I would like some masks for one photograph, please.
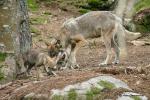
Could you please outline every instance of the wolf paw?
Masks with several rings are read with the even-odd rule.
[[[119,64],[119,60],[116,60],[111,63],[113,64]]]
[[[104,63],[100,63],[99,65],[100,67],[104,67],[108,65],[109,64],[102,62]]]
[[[81,67],[77,64],[72,64],[70,67],[70,69],[79,69]]]

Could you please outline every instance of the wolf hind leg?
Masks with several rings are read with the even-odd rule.
[[[118,64],[119,62],[119,57],[120,51],[118,46],[116,45],[118,44],[113,43],[116,41],[112,40],[111,45],[112,43],[112,47],[115,53],[115,58],[113,62],[111,63],[114,64]]]
[[[99,66],[103,66],[108,65],[109,61],[110,61],[112,56],[111,53],[111,37],[109,36],[103,36],[103,40],[106,48],[107,55],[105,61],[99,64]]]

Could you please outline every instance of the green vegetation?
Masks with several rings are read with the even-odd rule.
[[[101,89],[100,89],[96,87],[91,87],[91,88],[88,92],[87,90],[86,96],[86,100],[93,100],[95,96],[96,97],[97,94],[98,96],[101,92]]]
[[[138,96],[132,96],[131,98],[134,100],[140,100],[142,99]]]
[[[6,61],[5,60],[5,59],[7,56],[7,54],[5,53],[1,53],[0,51],[0,62]]]
[[[98,83],[98,84],[106,89],[110,90],[115,88],[115,85],[112,83],[107,81],[103,81],[103,80],[99,82]]]
[[[116,1],[110,0],[87,0],[87,4],[89,5],[85,6],[83,7],[85,7],[92,10],[108,10],[113,9],[115,2]]]
[[[75,90],[76,89],[71,89],[68,93],[68,100],[76,100],[77,96],[77,94]]]
[[[30,28],[31,29],[31,33],[41,34],[40,33],[40,32],[36,27],[35,29],[32,25]]]
[[[29,9],[33,11],[37,11],[39,7],[38,2],[37,4],[37,0],[27,0],[27,2]]]
[[[81,9],[78,11],[82,14],[84,14],[92,10],[85,9]]]
[[[136,26],[137,31],[144,33],[149,33],[150,31],[150,27],[149,29],[150,25],[150,13],[142,13],[139,15],[137,13],[136,17],[137,15],[137,19],[139,20],[134,20],[134,22]],[[140,16],[143,16],[140,18],[138,18]],[[150,9],[149,8],[149,10],[150,10]],[[144,11],[143,10],[143,12],[144,12]]]
[[[137,31],[144,33],[150,32],[150,27],[149,29],[150,25],[150,14],[145,12],[146,10],[144,9],[147,9],[147,12],[149,7],[150,9],[150,0],[140,0],[140,1],[136,3],[135,8],[135,14],[136,12],[135,16],[138,16],[136,17],[141,16],[143,17],[139,18],[137,19],[139,20],[134,20],[134,22],[136,26]],[[138,12],[140,12],[140,15],[138,15]]]
[[[3,78],[4,80],[4,76],[1,70],[1,65],[0,68],[0,82]]]
[[[64,97],[60,95],[54,95],[52,98],[52,100],[64,100]]]
[[[143,10],[149,8],[150,8],[150,0],[141,0],[138,2],[137,3],[135,6],[135,8],[136,12],[140,12],[138,11]]]
[[[38,17],[36,18],[32,18],[30,19],[30,23],[33,25],[37,25],[46,23],[48,21],[44,18],[42,17]]]

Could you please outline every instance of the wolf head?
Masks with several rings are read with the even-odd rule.
[[[56,57],[59,53],[62,47],[60,40],[54,39],[50,42],[52,43],[46,43],[48,42],[44,43],[47,45],[48,53],[51,58]]]

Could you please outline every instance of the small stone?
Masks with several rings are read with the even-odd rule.
[[[3,28],[8,28],[10,26],[8,25],[3,25]]]
[[[1,9],[7,10],[8,8],[9,7],[4,7]]]

